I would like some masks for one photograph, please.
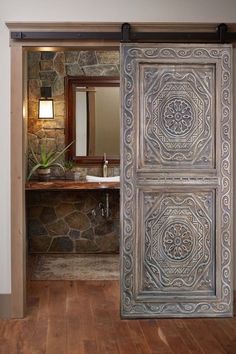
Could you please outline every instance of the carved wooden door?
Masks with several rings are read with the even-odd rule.
[[[232,316],[232,163],[232,134],[231,47],[227,45],[139,44],[124,44],[121,48],[122,113],[121,194],[122,239],[121,246],[121,313],[123,317],[168,317]]]

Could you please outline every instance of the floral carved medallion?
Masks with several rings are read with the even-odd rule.
[[[187,258],[190,254],[192,250],[193,246],[193,238],[192,233],[188,227],[188,226],[181,223],[174,223],[169,226],[165,231],[163,239],[163,243],[164,251],[168,257],[169,257],[174,260],[181,260]]]
[[[169,133],[177,135],[183,135],[188,132],[189,132],[193,124],[194,120],[193,110],[192,110],[191,106],[186,100],[182,99],[171,99],[167,104],[164,109],[163,118],[163,122],[164,126]]]

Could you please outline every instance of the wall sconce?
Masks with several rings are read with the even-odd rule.
[[[53,105],[52,92],[51,87],[41,87],[41,97],[39,100],[39,119],[53,119],[54,117],[54,109]]]

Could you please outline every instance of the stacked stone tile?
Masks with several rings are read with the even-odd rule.
[[[60,192],[48,192],[30,191],[27,195],[27,203],[28,209],[27,224],[29,248],[30,253],[115,253],[119,251],[119,191],[111,191],[111,217],[107,220],[101,216],[101,211],[97,205],[104,200],[105,196],[104,192],[70,192],[66,191]],[[107,76],[119,75],[119,51],[69,51],[61,52],[33,51],[28,53],[28,141],[35,154],[39,154],[41,144],[46,144],[48,149],[62,150],[65,145],[65,101],[64,78],[67,74],[73,76],[80,75]],[[55,119],[51,120],[38,120],[38,102],[41,86],[51,86],[54,101]],[[102,176],[102,167],[82,168],[78,167],[82,177],[88,174]],[[119,175],[119,167],[108,168],[108,176]],[[62,173],[60,169],[54,169],[52,173],[56,176]],[[95,210],[96,216],[94,216],[93,210]]]
[[[105,195],[104,191],[30,191],[27,194],[27,224],[29,248],[30,253],[119,253],[119,191],[109,191],[110,207],[110,214],[108,219],[103,216],[99,204],[105,202]]]

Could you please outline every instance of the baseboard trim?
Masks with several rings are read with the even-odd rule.
[[[11,294],[0,294],[0,319],[6,319],[11,318]]]

